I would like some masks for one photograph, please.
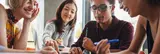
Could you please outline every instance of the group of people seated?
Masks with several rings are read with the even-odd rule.
[[[86,24],[78,40],[74,43],[74,29],[77,19],[77,14],[78,8],[75,2],[77,0],[65,0],[61,3],[57,9],[56,16],[55,18],[47,22],[42,37],[43,47],[40,51],[30,50],[26,50],[28,37],[28,33],[31,22],[35,19],[38,14],[40,10],[38,6],[38,2],[35,0],[7,0],[7,3],[10,8],[9,9],[5,9],[3,5],[0,4],[0,52],[28,53],[32,53],[53,54],[60,54],[59,50],[59,46],[69,47],[70,49],[69,54],[83,54],[85,50],[86,50],[92,54],[139,54],[143,54],[143,52],[140,52],[141,45],[143,45],[143,43],[146,37],[147,37],[148,52],[147,53],[155,54],[159,54],[160,46],[160,40],[159,42],[160,36],[160,0],[118,0],[120,5],[121,5],[120,8],[127,12],[132,17],[139,16],[136,28],[135,35],[134,33],[134,29],[131,23],[126,21],[120,20],[114,15],[115,4],[115,0],[89,0],[92,5],[91,6],[91,11],[93,11],[94,17],[97,21],[91,21]],[[18,21],[23,18],[24,19],[23,24],[24,25],[17,25]]]

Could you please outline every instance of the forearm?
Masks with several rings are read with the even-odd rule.
[[[14,53],[40,53],[40,51],[28,50],[23,50],[11,49],[5,49],[0,52],[2,52],[7,53],[5,52]]]
[[[19,38],[16,40],[15,39],[14,48],[17,49],[26,49],[28,37],[29,27],[30,27],[30,23],[31,22],[27,21],[24,20],[23,24],[23,28]]]
[[[112,52],[119,52],[123,50],[117,49],[110,49],[110,52],[114,53]]]
[[[125,50],[118,52],[113,52],[109,54],[138,54],[131,51],[128,49],[126,50]]]
[[[157,36],[155,39],[153,47],[151,54],[159,54],[160,53],[159,49],[160,51],[160,43],[159,39],[160,41],[160,36]]]

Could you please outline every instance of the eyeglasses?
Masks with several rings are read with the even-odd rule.
[[[106,12],[107,6],[106,4],[101,4],[98,6],[95,5],[91,6],[91,8],[94,12],[95,11],[98,9],[98,11],[104,12],[105,10]]]

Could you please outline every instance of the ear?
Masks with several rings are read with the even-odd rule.
[[[115,6],[116,5],[112,5],[111,10],[112,14],[114,12]]]

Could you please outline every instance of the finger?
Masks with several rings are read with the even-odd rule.
[[[40,10],[39,8],[36,8],[34,11],[33,15],[34,17],[37,16]]]
[[[48,42],[49,46],[52,46],[52,43],[50,39]]]
[[[105,44],[105,40],[104,40],[100,41],[100,42],[97,47],[98,47],[99,51],[100,52],[101,52],[101,48],[103,48],[103,44]]]
[[[100,52],[104,53],[105,51],[104,52],[105,48],[103,47],[107,46],[106,42],[109,40],[106,39],[104,40],[103,40],[101,45],[100,46]]]
[[[77,54],[73,51],[71,51],[71,54]]]
[[[34,6],[35,4],[36,8],[38,8],[38,4],[39,5],[37,1],[35,1]]]
[[[56,41],[52,41],[54,42],[54,46],[56,50],[56,51],[60,52],[59,51],[58,45]]]
[[[70,50],[70,54],[73,54],[74,48],[73,46]]]
[[[101,54],[99,51],[99,49],[97,49],[96,54]]]
[[[98,50],[102,43],[104,39],[100,41],[97,46],[97,50]]]
[[[73,47],[71,50],[72,54],[76,54],[76,53],[75,50],[76,52],[76,47]]]
[[[88,37],[84,37],[83,40],[86,40],[87,38]]]
[[[139,54],[145,54],[144,51],[140,51]]]
[[[61,41],[60,43],[57,39],[56,42],[58,43],[56,44],[61,45]]]
[[[86,41],[85,39],[82,44],[82,48],[83,46],[85,49],[85,45]]]
[[[76,47],[74,51],[75,54],[78,54],[78,48]]]
[[[46,44],[44,45],[49,46],[49,41],[46,41]]]
[[[102,49],[102,53],[103,52],[106,54],[110,53],[110,44],[108,44]]]
[[[82,54],[82,51],[80,47],[76,48],[78,49],[78,53],[81,54]]]
[[[36,9],[35,7],[32,15],[33,17],[31,18],[36,18],[36,17],[38,14],[40,10],[40,8],[36,7]]]

